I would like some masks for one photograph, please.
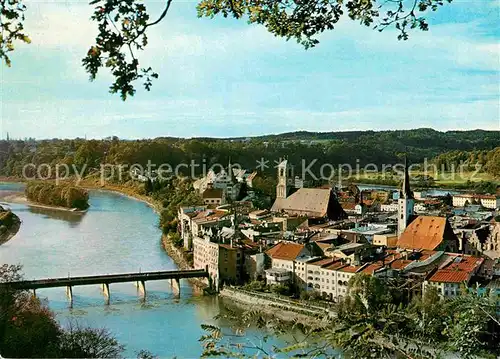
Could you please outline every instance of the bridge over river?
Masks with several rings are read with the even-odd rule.
[[[146,281],[161,280],[170,280],[173,289],[179,296],[180,292],[180,279],[199,278],[208,278],[208,272],[204,270],[197,269],[193,270],[167,271],[144,272],[87,276],[72,277],[53,278],[30,280],[0,283],[0,289],[28,290],[32,290],[36,297],[36,290],[44,288],[66,287],[66,292],[71,306],[73,302],[72,286],[97,285],[101,285],[102,290],[107,304],[110,304],[110,292],[109,285],[113,283],[135,282],[139,292],[144,299],[146,295]]]

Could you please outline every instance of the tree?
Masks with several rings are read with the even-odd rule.
[[[153,190],[153,184],[150,178],[148,177],[145,183],[144,182],[144,187],[146,195],[149,195]]]
[[[59,350],[60,356],[70,358],[116,358],[123,352],[124,346],[119,344],[117,340],[113,337],[109,331],[103,328],[97,329],[86,327],[81,327],[77,324],[75,325],[70,323],[69,327],[64,331],[60,339],[60,346]]]
[[[124,348],[107,330],[87,327],[81,327],[72,323],[66,328],[61,328],[55,319],[55,314],[48,309],[47,305],[26,291],[14,290],[4,286],[0,290],[0,346],[1,354],[7,357],[51,357],[80,358],[84,357],[91,358],[116,358],[122,353]],[[0,269],[0,283],[4,283],[22,280],[21,266],[4,264]]]
[[[197,7],[199,17],[231,16],[237,19],[245,19],[250,23],[264,26],[268,31],[276,36],[295,40],[307,49],[319,44],[318,35],[328,30],[332,30],[342,17],[346,16],[352,20],[381,31],[389,27],[395,27],[399,32],[398,39],[407,41],[409,29],[428,30],[428,24],[424,16],[428,10],[434,11],[445,3],[449,3],[453,0],[393,0],[382,2],[381,6],[374,0],[262,0],[258,1],[246,0],[200,0]],[[148,43],[147,29],[161,22],[166,16],[174,0],[165,0],[165,7],[156,19],[152,20],[144,4],[138,0],[93,0],[89,3],[94,6],[94,13],[91,18],[97,25],[99,33],[82,62],[91,80],[95,79],[100,69],[108,68],[115,79],[110,88],[110,93],[119,93],[123,100],[137,92],[133,84],[137,80],[143,81],[144,88],[149,91],[152,85],[152,80],[158,77],[151,67],[141,66],[135,52],[145,50]],[[26,7],[21,0],[0,0],[2,5],[1,21],[2,35],[0,39],[0,57],[10,66],[9,52],[14,50],[14,41],[30,42],[29,37],[23,33],[23,24]]]

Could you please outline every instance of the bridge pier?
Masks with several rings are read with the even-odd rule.
[[[33,291],[33,298],[37,298],[36,289],[33,289],[32,293]]]
[[[146,297],[146,290],[145,281],[138,281],[137,280],[136,285],[138,292],[142,298],[144,301]]]
[[[72,290],[72,286],[67,286],[66,289],[66,295],[70,303],[70,307],[72,308],[73,304],[73,297]]]
[[[180,297],[180,279],[178,278],[172,278],[174,279],[170,279],[170,283],[175,297]]]
[[[105,304],[108,305],[110,304],[110,294],[109,285],[108,283],[105,283],[101,284],[101,289],[105,298]]]

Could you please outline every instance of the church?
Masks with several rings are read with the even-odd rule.
[[[403,182],[398,201],[398,240],[397,245],[399,248],[415,250],[430,250],[450,252],[459,252],[458,239],[446,217],[424,216],[416,216],[414,213],[414,196],[410,186],[408,167],[405,160],[405,169]]]
[[[278,168],[278,182],[276,188],[276,199],[271,209],[274,212],[279,212],[294,216],[306,216],[310,218],[322,218],[330,220],[340,220],[348,217],[337,200],[335,193],[330,188],[302,188],[296,189],[294,185],[293,168],[286,159],[279,163]]]

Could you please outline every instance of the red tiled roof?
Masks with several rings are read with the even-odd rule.
[[[424,216],[420,216],[412,222],[410,224],[405,230],[400,237],[397,244],[399,248],[416,249],[421,249],[434,250],[440,245],[443,240],[444,232],[446,225],[446,218],[442,217]]]
[[[405,268],[405,267],[413,261],[409,260],[401,259],[396,259],[390,264],[391,268],[398,270]]]
[[[384,265],[380,262],[376,262],[370,264],[361,270],[361,272],[369,274],[372,274],[377,270],[384,267]]]
[[[295,260],[296,258],[304,248],[304,245],[293,243],[280,242],[265,252],[269,255],[269,256],[274,259]]]
[[[340,268],[345,265],[343,262],[337,259],[332,263],[331,264],[324,267],[325,269],[332,270],[336,270]]]
[[[360,266],[356,266],[348,265],[346,266],[339,269],[339,270],[343,272],[353,273],[358,272],[356,271],[360,269]]]
[[[335,262],[335,259],[331,258],[325,258],[321,259],[306,263],[309,265],[322,266],[326,266],[331,264]]]
[[[442,271],[438,270],[429,280],[429,281],[434,282],[445,282],[460,283],[468,280],[470,275],[466,272],[460,271],[461,272],[446,271]]]
[[[484,262],[484,258],[466,255],[454,255],[448,254],[449,257],[439,269],[430,277],[429,281],[434,282],[447,282],[458,283],[469,280],[471,276]]]

